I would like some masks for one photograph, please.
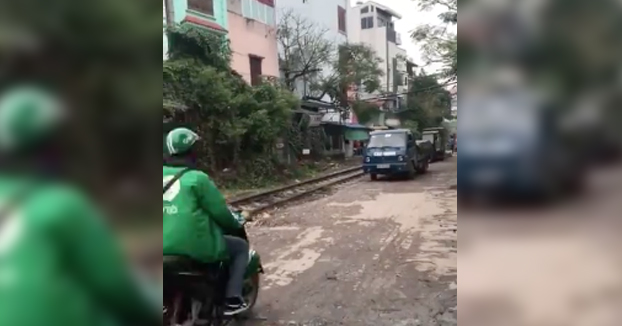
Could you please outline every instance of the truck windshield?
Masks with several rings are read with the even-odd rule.
[[[368,144],[367,148],[373,148],[394,147],[406,147],[406,135],[399,133],[385,133],[383,134],[378,134],[372,135]]]

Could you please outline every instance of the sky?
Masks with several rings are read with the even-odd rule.
[[[390,8],[402,15],[402,20],[396,20],[396,31],[401,34],[402,43],[401,47],[405,49],[412,60],[417,64],[421,66],[425,64],[418,47],[410,38],[410,32],[418,26],[428,24],[440,24],[441,22],[438,15],[444,11],[442,7],[434,9],[430,11],[421,11],[418,7],[417,2],[412,0],[374,0],[374,1]],[[427,73],[435,73],[443,67],[438,64],[423,67]],[[357,3],[353,0],[352,3]]]

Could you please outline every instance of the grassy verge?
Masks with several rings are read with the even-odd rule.
[[[304,162],[294,168],[290,168],[281,172],[282,174],[273,176],[258,181],[256,180],[251,184],[242,180],[238,182],[221,182],[219,186],[224,196],[228,199],[247,195],[265,190],[274,188],[295,182],[305,180],[360,164],[360,159],[355,158],[347,160],[328,160]]]

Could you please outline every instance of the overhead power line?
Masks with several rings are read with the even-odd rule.
[[[456,85],[458,81],[452,81],[450,82],[449,82],[433,86],[417,89],[412,89],[408,91],[404,92],[390,93],[385,96],[378,96],[369,98],[361,99],[362,101],[375,100],[384,99],[389,96],[395,96],[412,94],[434,89],[443,88],[447,86]]]

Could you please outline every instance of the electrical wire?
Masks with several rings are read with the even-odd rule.
[[[408,91],[404,92],[391,93],[386,96],[380,96],[368,98],[360,99],[363,101],[385,99],[390,96],[394,96],[405,95],[413,94],[429,90],[437,89],[447,87],[445,86],[457,85],[457,81],[453,81],[449,82],[424,88],[416,89],[412,89]]]

